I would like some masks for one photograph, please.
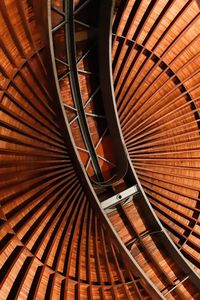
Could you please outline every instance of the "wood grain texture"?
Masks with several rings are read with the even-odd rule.
[[[199,104],[200,88],[199,84],[200,56],[199,49],[200,43],[199,34],[200,14],[196,1],[131,1],[124,1],[116,14],[113,26],[113,73],[115,85],[116,102],[126,145],[136,171],[147,195],[153,207],[179,249],[192,264],[198,269],[200,268],[199,243],[200,236],[199,223],[200,202],[199,197],[199,148],[200,144],[199,127]]]
[[[0,190],[0,299],[75,299],[117,299],[154,299],[146,282],[130,270],[92,205],[82,179],[76,168],[60,117],[57,101],[52,90],[51,77],[46,66],[46,52],[45,45],[31,1],[0,0]],[[139,1],[117,1],[114,23],[113,63],[117,103],[123,131],[131,158],[147,194],[157,213],[185,255],[197,266],[199,245],[198,166],[198,75],[198,29],[199,15],[194,1]],[[199,294],[189,279],[182,272],[174,260],[159,242],[159,233],[153,232],[147,217],[141,209],[139,198],[124,205],[119,205],[115,211],[108,215],[113,226],[139,266],[167,299],[199,299]],[[110,146],[112,142],[99,118],[99,124],[92,114],[101,112],[99,92],[95,77],[82,71],[94,73],[92,62],[97,52],[90,52],[91,57],[83,58],[80,63],[79,81],[83,99],[88,105],[86,112],[93,141],[96,147],[105,176],[110,177],[115,163],[114,155]],[[59,59],[65,59],[64,36],[62,29],[54,35],[54,44],[59,43],[63,47],[56,47],[57,67],[61,93],[76,145],[91,177],[93,172],[81,135],[74,108],[67,65],[60,64]],[[80,23],[76,29],[77,51],[79,58],[91,44],[96,33],[85,31]],[[62,21],[63,1],[52,1],[52,23],[56,28]],[[74,1],[77,10],[85,1]],[[155,24],[150,34],[148,28]],[[160,22],[154,21],[158,17]],[[134,20],[134,27],[130,24]]]

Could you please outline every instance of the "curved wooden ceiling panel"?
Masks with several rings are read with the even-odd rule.
[[[117,105],[123,133],[132,162],[147,195],[157,214],[182,253],[198,268],[200,267],[200,250],[199,246],[200,232],[199,214],[200,210],[199,187],[199,148],[200,144],[199,127],[199,107],[200,87],[199,82],[200,66],[199,37],[200,13],[196,1],[130,1],[121,2],[121,8],[117,11],[113,26],[113,72]]]

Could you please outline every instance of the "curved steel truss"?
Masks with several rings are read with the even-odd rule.
[[[145,195],[130,161],[128,158],[129,167],[127,171],[121,179],[121,181],[112,185],[109,189],[105,188],[96,192],[99,200],[102,204],[99,203],[93,204],[105,222],[112,230],[113,238],[116,239],[120,250],[124,253],[125,260],[128,260],[129,266],[132,270],[138,269],[141,276],[147,280],[150,289],[153,289],[154,297],[163,298],[171,293],[177,293],[180,297],[181,291],[186,282],[192,282],[198,289],[199,285],[199,277],[176,248],[173,243],[169,238],[161,224],[152,209]],[[112,86],[111,59],[111,14],[113,7],[112,1],[102,1],[100,11],[101,11],[100,20],[104,20],[98,24],[100,33],[99,44],[100,62],[99,66],[100,74],[100,85],[102,89],[102,98],[104,102],[104,106],[108,120],[108,124],[110,133],[113,137],[117,137],[118,147],[121,151],[121,155],[127,155],[121,133],[114,101],[114,95]],[[167,252],[171,260],[175,262],[180,273],[176,278],[170,278],[168,271],[164,272],[155,257],[148,248],[154,246],[161,253]],[[137,254],[134,258],[134,247],[138,248],[138,243],[140,251],[145,254],[154,267],[161,276],[160,280],[166,284],[161,288],[162,284],[150,277],[150,281],[142,266],[137,261]],[[148,229],[144,230],[138,229],[131,220],[127,209],[134,209],[138,210],[138,218],[145,219],[148,225]],[[119,230],[113,221],[114,216],[125,221],[130,236],[127,241],[119,234]],[[128,196],[121,196],[136,183],[138,183],[138,192],[136,197],[132,193]],[[71,15],[76,16],[76,10],[73,11],[72,3],[69,0],[69,11],[66,6],[65,8],[68,13],[71,11]],[[75,33],[75,29],[69,34],[70,25],[68,23],[68,31],[64,32],[68,34],[68,39],[73,40],[70,35]],[[92,202],[99,202],[95,196],[95,190],[92,190],[93,198]],[[108,216],[99,206],[103,208],[113,207],[107,210]],[[160,62],[162,69],[169,68]],[[71,55],[67,55],[69,67]],[[67,19],[74,23],[73,17]],[[73,55],[73,61],[75,67],[75,55]],[[139,204],[134,204],[137,200],[139,198]],[[77,82],[78,77],[76,72],[76,78],[75,82]],[[150,54],[153,61],[156,59]],[[110,199],[107,195],[113,195]],[[87,2],[86,4],[81,7],[88,6]],[[71,76],[71,81],[73,81],[73,76]],[[117,202],[115,202],[114,198],[117,198]],[[52,29],[53,34],[56,31]],[[108,44],[109,48],[105,49]],[[80,6],[79,12],[82,10]],[[72,50],[68,48],[68,52]],[[169,72],[171,76],[175,76]],[[121,241],[117,236],[121,237]],[[52,58],[53,62],[56,59]],[[103,61],[108,63],[103,64]],[[106,65],[109,68],[106,70]],[[179,87],[182,91],[182,86]],[[109,206],[106,205],[109,201]],[[142,208],[143,214],[140,211]],[[89,183],[87,178],[87,185]],[[105,10],[107,13],[105,16]],[[73,50],[75,53],[75,48]]]

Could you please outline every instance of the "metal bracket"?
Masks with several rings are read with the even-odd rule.
[[[133,186],[113,196],[102,202],[101,201],[101,205],[104,210],[110,208],[108,207],[114,206],[120,203],[120,202],[125,200],[131,196],[132,196],[139,192],[138,186],[136,185]]]

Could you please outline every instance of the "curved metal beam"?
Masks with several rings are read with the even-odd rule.
[[[105,181],[104,180],[96,152],[89,130],[87,123],[84,107],[80,90],[77,67],[76,56],[75,32],[74,15],[74,5],[72,0],[66,1],[65,26],[65,37],[67,52],[66,54],[68,58],[69,70],[70,70],[69,74],[70,80],[73,96],[74,101],[77,111],[79,119],[79,122],[83,137],[85,143],[88,150],[93,167],[97,178],[99,182]]]
[[[69,151],[74,162],[75,167],[81,181],[91,204],[95,210],[99,219],[102,223],[107,232],[110,236],[112,238],[113,242],[119,251],[128,269],[136,275],[139,276],[141,284],[146,288],[153,299],[157,300],[166,299],[162,294],[147,276],[125,246],[114,229],[104,210],[103,210],[92,185],[89,179],[81,160],[72,135],[65,111],[63,102],[61,96],[59,84],[56,70],[56,66],[55,59],[52,34],[51,27],[52,29],[51,18],[51,0],[43,0],[41,6],[36,5],[36,13],[38,12],[41,18],[40,20],[41,28],[43,28],[46,41],[47,49],[47,53],[48,63],[46,60],[46,65],[51,83],[52,91],[54,96],[55,102],[60,120],[59,120],[62,125],[63,131],[63,137],[65,142],[68,147]],[[41,8],[47,12],[47,14],[44,13],[42,17]]]
[[[97,181],[93,180],[90,178],[93,183],[101,186],[110,186],[124,176],[127,170],[127,161],[125,153],[125,147],[121,147],[122,141],[118,143],[120,136],[119,137],[117,128],[118,125],[109,121],[110,120],[109,115],[113,113],[111,107],[104,105],[107,112],[107,120],[110,122],[109,127],[111,130],[112,140],[114,143],[113,147],[117,157],[117,169],[116,174],[113,175],[111,179],[105,181],[99,162],[97,153],[92,140],[88,126],[85,110],[85,107],[82,100],[78,75],[78,71],[76,57],[75,25],[75,16],[79,10],[74,12],[74,8],[73,1],[69,0],[65,0],[65,11],[61,13],[63,17],[63,21],[52,29],[53,33],[64,26],[65,30],[65,39],[67,63],[69,70],[68,74],[70,79],[71,88],[79,122],[81,133],[91,160],[92,165],[94,169]],[[103,80],[100,75],[102,97],[106,98],[108,95],[112,97],[115,95],[113,89],[108,91],[108,87],[112,87],[112,82],[109,84],[105,83],[113,77],[110,76],[112,71],[111,66],[107,63],[103,62],[103,65],[109,66],[109,73],[107,70],[103,70],[104,75]],[[99,30],[102,40],[106,41],[103,36],[107,33],[107,26],[111,27],[110,9],[107,16],[104,17],[103,27],[100,21],[101,30]],[[105,51],[105,60],[109,62],[111,53],[107,53],[107,48],[105,43],[102,50]],[[90,1],[86,1],[81,7],[83,7]],[[110,103],[108,99],[103,103]],[[102,44],[103,43],[99,42],[99,49]]]
[[[115,0],[101,0],[100,14],[99,33],[99,71],[101,88],[102,94],[102,98],[107,119],[109,129],[113,142],[113,148],[116,154],[117,160],[117,166],[118,170],[115,176],[115,181],[116,181],[125,176],[128,168],[127,152],[125,144],[121,133],[119,120],[116,118],[117,112],[116,106],[112,105],[115,101],[114,88],[112,73],[112,37],[111,33],[112,31],[112,20],[113,12],[115,4]]]
[[[115,1],[109,0],[101,0],[101,18],[102,22],[100,27],[102,31],[100,29],[100,74],[101,78],[102,90],[104,90],[104,99],[103,97],[106,112],[107,112],[108,123],[111,134],[112,133],[116,143],[118,142],[118,148],[123,149],[124,153],[126,156],[128,163],[128,171],[124,179],[131,186],[137,183],[142,197],[140,204],[145,212],[148,220],[152,227],[161,232],[160,236],[160,240],[169,253],[178,264],[179,266],[186,275],[189,275],[191,281],[197,288],[200,292],[200,277],[190,265],[182,254],[177,248],[167,233],[162,224],[156,215],[143,189],[132,164],[127,150],[126,149],[125,143],[121,129],[117,111],[113,88],[112,69],[111,65],[112,61],[111,56],[111,41],[112,33],[111,28],[113,8]],[[108,19],[111,18],[108,23]]]

